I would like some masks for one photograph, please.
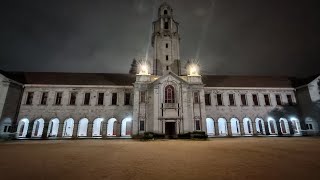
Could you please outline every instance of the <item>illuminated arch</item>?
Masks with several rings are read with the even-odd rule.
[[[62,137],[72,137],[73,133],[74,124],[74,120],[71,118],[69,118],[65,120],[64,123]]]
[[[49,121],[49,122],[47,134],[47,137],[56,137],[58,136],[59,126],[59,120],[58,118],[54,118]]]
[[[132,126],[132,119],[130,118],[126,118],[122,120],[121,127],[121,136],[131,136]]]
[[[44,119],[40,118],[41,119],[36,119],[34,122],[32,132],[32,136],[30,137],[34,137],[37,138],[42,137],[44,126]]]
[[[24,118],[20,120],[18,124],[17,131],[17,137],[20,138],[25,138],[27,135],[29,123],[29,120],[26,118]]]
[[[282,134],[290,134],[289,123],[288,125],[288,120],[284,118],[280,118],[279,122],[280,124],[280,129]]]
[[[278,134],[277,131],[278,133],[277,128],[276,121],[272,118],[268,118],[268,127],[270,135],[274,135]]]
[[[97,118],[93,121],[93,125],[92,136],[95,137],[101,137],[102,135],[102,126],[103,128],[102,124],[104,120],[103,118]]]
[[[226,119],[222,118],[219,118],[218,120],[218,124],[219,134],[220,136],[224,136],[228,135],[227,124],[227,123]]]
[[[211,118],[206,118],[207,133],[207,134],[210,138],[211,135],[211,137],[215,135],[215,133],[214,120]]]
[[[230,122],[231,124],[231,128],[232,136],[237,136],[241,135],[240,124],[238,119],[236,118],[231,118]]]
[[[253,133],[253,131],[252,122],[250,118],[244,118],[243,121],[244,134],[248,136],[248,135],[252,135]]]
[[[82,118],[79,122],[78,126],[78,130],[77,135],[79,137],[85,137],[87,136],[88,124],[89,120],[86,118]]]
[[[117,121],[115,118],[112,118],[108,120],[107,129],[107,136],[116,136],[116,125],[115,125]]]
[[[260,118],[256,118],[255,122],[256,124],[256,130],[258,135],[265,135],[266,134],[265,129],[265,127],[264,120]]]

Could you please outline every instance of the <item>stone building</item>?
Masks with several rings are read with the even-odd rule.
[[[8,73],[1,77],[1,108],[8,106],[14,109],[14,104],[19,101],[18,106],[12,114],[1,113],[1,124],[12,121],[17,138],[102,138],[129,137],[149,132],[164,134],[168,137],[175,137],[180,134],[196,131],[205,131],[209,137],[230,136],[252,136],[256,135],[265,136],[291,135],[298,136],[302,135],[299,115],[291,115],[275,118],[269,114],[275,109],[280,109],[286,106],[293,106],[297,103],[296,96],[296,89],[292,81],[287,77],[255,76],[229,76],[201,75],[198,65],[190,63],[186,69],[182,68],[180,61],[180,45],[179,24],[174,20],[173,11],[169,4],[164,3],[159,8],[157,20],[153,22],[152,44],[154,52],[152,67],[144,62],[140,62],[137,75],[123,74],[91,73],[46,73],[40,72]],[[8,80],[17,86],[16,90],[8,88]],[[14,97],[10,102],[4,97]],[[2,93],[12,92],[10,96]],[[2,126],[2,130],[9,125]]]

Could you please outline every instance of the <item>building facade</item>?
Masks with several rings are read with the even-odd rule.
[[[297,105],[296,89],[289,78],[285,77],[251,76],[229,76],[201,75],[198,64],[189,63],[186,70],[180,66],[180,45],[179,24],[173,19],[173,10],[168,4],[164,3],[159,8],[157,20],[153,22],[152,45],[154,49],[154,54],[151,66],[144,62],[140,62],[137,75],[122,74],[72,73],[20,73],[19,78],[13,75],[10,77],[19,83],[22,90],[20,101],[15,116],[1,116],[2,120],[8,118],[13,122],[14,130],[17,138],[101,138],[130,137],[134,135],[141,135],[147,132],[152,132],[166,135],[166,137],[177,137],[177,135],[195,131],[204,131],[210,137],[233,136],[279,136],[302,136],[302,131],[299,115],[290,115],[275,118],[271,115],[274,110]]]

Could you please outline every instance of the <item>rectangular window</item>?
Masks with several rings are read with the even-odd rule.
[[[141,103],[145,103],[145,97],[146,95],[145,91],[141,91],[140,94],[140,101]]]
[[[28,92],[27,97],[26,103],[27,105],[31,105],[32,104],[34,92]]]
[[[234,94],[229,94],[229,100],[230,106],[235,106],[235,103]]]
[[[9,126],[4,126],[4,128],[3,132],[7,132],[7,127]]]
[[[130,93],[125,93],[125,103],[123,104],[127,105],[130,105]]]
[[[75,105],[76,101],[76,97],[77,93],[75,92],[71,92],[70,96],[70,100],[69,104],[71,105]]]
[[[167,62],[169,59],[167,54],[166,57]]]
[[[194,103],[197,104],[199,103],[199,92],[194,92]]]
[[[223,105],[222,94],[217,94],[217,105],[222,106]]]
[[[117,93],[112,93],[112,105],[117,105]]]
[[[257,94],[253,94],[252,96],[253,100],[253,104],[254,106],[258,106],[259,105],[258,98]]]
[[[169,66],[166,66],[166,70],[169,70]]]
[[[90,101],[90,93],[85,93],[84,101],[84,105],[89,105]]]
[[[8,126],[7,132],[11,132],[12,126]]]
[[[282,105],[281,98],[279,94],[275,95],[276,97],[276,101],[277,105]]]
[[[140,122],[140,126],[139,127],[140,131],[144,131],[145,129],[145,125],[144,121],[141,120]]]
[[[239,95],[241,96],[241,105],[243,106],[247,106],[247,102],[246,95],[244,94]]]
[[[56,95],[55,105],[61,105],[62,97],[62,92],[57,92]]]
[[[42,105],[46,105],[47,104],[48,92],[43,92],[42,95],[40,104]]]
[[[169,23],[167,22],[165,22],[164,27],[164,29],[169,29]]]
[[[293,105],[292,96],[291,95],[287,95],[288,103],[288,105],[292,106]]]
[[[98,93],[98,105],[103,105],[104,103],[104,93]]]
[[[201,130],[200,127],[200,120],[195,120],[195,130]]]
[[[211,98],[210,94],[205,94],[205,105],[211,105]]]
[[[168,43],[166,43],[166,48],[168,48]]]
[[[265,94],[264,96],[265,104],[266,106],[270,106],[271,104],[270,105],[270,100],[269,95]]]

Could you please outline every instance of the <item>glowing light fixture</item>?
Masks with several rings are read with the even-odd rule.
[[[199,66],[196,64],[191,64],[189,67],[189,72],[188,76],[200,76],[199,73]]]
[[[146,62],[142,62],[144,63],[139,64],[139,74],[137,75],[150,75],[148,71],[150,70],[148,70],[149,68]]]

